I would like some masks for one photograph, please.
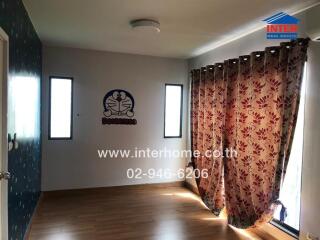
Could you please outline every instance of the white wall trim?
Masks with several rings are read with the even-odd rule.
[[[5,32],[0,26],[0,37],[4,44],[4,50],[3,48],[4,55],[4,59],[3,63],[4,65],[3,69],[2,90],[2,113],[6,113],[2,115],[2,130],[1,143],[2,147],[1,158],[2,163],[1,166],[1,171],[7,171],[8,163],[8,155],[7,148],[8,150],[7,141],[7,87],[9,72],[9,37]],[[6,240],[8,239],[8,181],[1,181],[1,205],[2,203],[1,210],[1,239]]]

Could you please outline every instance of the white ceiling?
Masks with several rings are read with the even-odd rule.
[[[168,57],[187,58],[200,54],[219,43],[229,40],[240,34],[247,33],[264,25],[261,20],[280,11],[285,11],[290,14],[311,5],[320,0],[23,0],[35,27],[42,41],[47,45],[63,46],[90,49]],[[129,25],[129,21],[138,18],[151,18],[161,21],[161,30],[160,34],[144,33],[132,30]]]

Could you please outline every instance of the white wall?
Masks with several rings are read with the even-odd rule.
[[[308,64],[308,73],[305,112],[305,125],[304,148],[304,154],[302,175],[301,224],[301,235],[300,239],[306,239],[306,234],[309,232],[316,236],[320,237],[320,165],[320,148],[318,147],[320,140],[319,124],[320,118],[320,43],[312,42],[308,52],[309,57]],[[268,46],[277,46],[280,41],[268,40],[265,37],[265,29],[261,29],[244,37],[224,45],[218,48],[208,52],[200,56],[189,60],[189,70],[228,59],[251,53],[253,51],[263,50]],[[315,15],[320,16],[320,5],[316,7],[296,15],[302,21],[299,25],[299,37],[307,36],[306,30],[310,24],[314,24],[310,20],[311,12]],[[195,181],[189,180],[192,185]],[[314,20],[319,22],[320,18]]]
[[[165,83],[178,83],[184,85],[184,102],[187,103],[188,81],[187,60],[170,59],[135,55],[66,48],[43,47],[43,128],[42,191],[52,190],[138,184],[180,180],[176,176],[169,179],[150,179],[145,177],[140,180],[133,180],[126,177],[127,168],[141,168],[145,170],[149,168],[164,169],[168,168],[175,171],[185,166],[185,159],[174,158],[150,159],[139,158],[99,160],[97,149],[133,149],[137,147],[143,149],[147,147],[157,149],[185,149],[186,145],[187,113],[187,104],[184,104],[183,123],[183,139],[163,139],[164,115],[164,91]],[[56,140],[48,140],[48,84],[50,75],[61,76],[69,76],[74,78],[74,94],[73,139],[68,141]],[[102,125],[103,109],[102,101],[105,94],[115,88],[125,89],[131,93],[135,100],[135,117],[138,121],[137,125]]]
[[[320,42],[311,42],[308,53],[308,60],[306,93],[305,114],[304,141],[304,154],[302,174],[301,218],[300,225],[303,237],[308,232],[312,233],[320,238],[320,168],[320,150],[319,146],[320,138],[320,128],[319,130],[320,117]]]

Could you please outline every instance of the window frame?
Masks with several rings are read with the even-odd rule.
[[[72,140],[73,138],[73,96],[74,88],[73,90],[74,83],[73,85],[74,81],[73,77],[59,76],[54,75],[50,75],[49,78],[49,107],[48,118],[49,116],[48,123],[48,140]],[[52,79],[64,79],[71,80],[71,104],[70,115],[71,113],[70,120],[70,137],[51,137],[51,91]]]
[[[165,84],[164,105],[164,127],[163,134],[164,138],[182,138],[182,134],[183,112],[183,84],[175,84],[167,83]],[[180,107],[180,122],[179,135],[175,136],[166,136],[166,101],[167,91],[166,93],[167,86],[176,86],[180,87],[181,94]]]
[[[296,238],[294,239],[299,239],[300,231],[274,218],[272,218],[272,219],[269,223],[280,230],[284,232],[292,237]]]

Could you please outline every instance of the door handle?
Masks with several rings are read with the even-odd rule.
[[[3,180],[8,180],[12,177],[11,176],[10,172],[0,172],[0,180],[5,179]]]

